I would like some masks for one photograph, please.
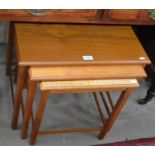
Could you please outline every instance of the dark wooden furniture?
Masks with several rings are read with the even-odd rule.
[[[153,24],[154,26],[155,22],[149,16],[147,10],[142,10],[144,9],[138,10],[123,10],[118,9],[116,10],[108,9],[110,10],[106,10],[98,9],[100,10],[92,9],[81,9],[75,10],[77,9],[72,9],[60,10],[62,9],[54,10],[55,9],[48,10],[42,15],[32,15],[28,10],[14,9],[15,10],[7,9],[9,10],[2,9],[4,10],[0,10],[0,20],[9,21],[13,21],[20,22],[18,21],[25,22],[49,22],[76,23],[87,23],[92,24],[90,23],[105,24]]]

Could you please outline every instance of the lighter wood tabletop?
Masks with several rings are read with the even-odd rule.
[[[43,90],[49,90],[53,93],[64,92],[74,92],[83,91],[87,91],[102,90],[100,91],[107,90],[111,90],[109,89],[115,90],[124,89],[130,88],[139,87],[139,84],[137,80],[135,79],[116,79],[118,80],[111,79],[113,80],[110,79],[106,80],[88,80],[70,81],[55,81],[41,82],[40,85],[40,89]]]
[[[39,65],[72,64],[146,64],[150,62],[144,50],[140,44],[138,40],[131,27],[127,26],[113,26],[91,25],[76,25],[54,24],[25,24],[19,23],[15,25],[16,36],[17,46],[18,44],[17,51],[18,61],[20,65]],[[84,56],[92,56],[90,57],[82,57]],[[90,58],[92,60],[86,60]]]

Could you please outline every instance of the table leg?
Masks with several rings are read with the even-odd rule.
[[[27,96],[25,110],[24,115],[23,126],[22,124],[21,138],[24,139],[27,137],[27,132],[29,124],[30,118],[31,116],[33,103],[36,91],[37,81],[33,81],[29,80],[28,85],[28,92]]]
[[[41,91],[39,100],[37,110],[35,115],[34,122],[30,138],[30,144],[33,145],[35,143],[39,129],[39,128],[41,121],[44,110],[46,103],[46,102],[48,98],[49,92],[47,91]]]
[[[114,107],[114,108],[108,119],[105,124],[98,137],[99,139],[103,139],[105,135],[109,130],[116,119],[122,108],[131,92],[131,89],[126,89],[128,90],[123,91],[120,96],[115,106]]]
[[[13,46],[14,38],[13,40],[14,36],[14,27],[13,29],[14,24],[15,23],[11,22],[9,24],[9,34],[8,38],[7,51],[6,67],[6,75],[9,76],[11,71],[12,60],[13,50]]]
[[[14,102],[13,109],[12,124],[12,129],[16,129],[17,128],[19,113],[21,101],[22,95],[22,91],[25,83],[27,71],[27,67],[23,66],[19,66],[18,70],[17,79],[16,89]]]

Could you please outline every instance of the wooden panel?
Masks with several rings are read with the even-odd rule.
[[[28,21],[45,22],[65,22],[82,22],[90,20],[91,18],[95,19],[96,17],[97,10],[93,9],[59,9],[47,10],[47,12],[43,14],[45,15],[37,16],[33,15],[25,9],[3,9],[5,10],[0,9],[0,20],[17,21]]]
[[[49,11],[49,15],[58,16],[73,16],[74,17],[79,16],[83,16],[87,17],[94,16],[95,18],[96,12],[95,8],[94,10],[92,9],[86,9],[88,10],[84,9],[85,10],[77,9],[78,10],[74,9],[68,9],[64,10],[61,9],[57,10],[53,10]]]
[[[151,16],[150,18],[147,12],[147,10],[144,10],[140,12],[139,16],[139,20],[145,22],[149,22],[147,23],[151,22],[155,22],[155,20],[151,19]]]
[[[112,19],[117,20],[115,19],[120,20],[137,20],[139,16],[139,15],[141,12],[141,10],[109,10],[107,16]]]
[[[74,23],[88,23],[107,24],[152,24],[150,25],[155,24],[155,21],[150,18],[147,14],[146,10],[120,10],[113,10],[111,9],[107,10],[97,9],[99,10],[91,9],[51,9],[47,11],[44,15],[40,16],[35,16],[28,12],[27,10],[23,9],[0,9],[0,20],[3,21],[17,21],[36,22],[58,22],[63,23],[61,22]]]
[[[149,59],[134,33],[130,27],[126,26],[107,26],[77,25],[43,24],[15,24],[16,31],[16,35],[18,48],[17,53],[18,59],[20,65],[55,65],[60,64],[64,65],[69,64],[80,64],[78,65],[87,64],[146,64],[150,63]],[[84,60],[83,56],[92,56],[93,60],[90,61]]]
[[[64,10],[60,9],[56,10],[57,9],[49,9],[51,10],[47,10],[47,12],[46,12],[42,15],[39,17],[55,16],[74,16],[72,17],[77,16],[92,16],[96,15],[96,10],[94,9],[82,9],[84,10],[80,9],[65,9],[67,10],[63,9]],[[34,16],[36,15],[32,15],[28,10],[24,9],[6,9],[4,10],[0,9],[0,15],[5,15],[20,16],[28,16],[28,15],[33,17]]]
[[[104,12],[103,19],[104,22],[114,24],[155,24],[155,21],[151,19],[148,15],[147,10],[141,9],[116,9],[118,10],[114,9],[109,9]]]
[[[146,74],[142,66],[138,65],[122,65],[116,66],[118,65],[112,66],[102,66],[96,65],[98,66],[61,66],[43,67],[31,67],[29,70],[30,79],[33,80],[69,80],[92,79],[105,79],[112,78],[110,79],[125,78],[139,78],[146,77]]]
[[[133,10],[135,9],[129,10],[121,10],[119,9],[115,10],[111,9],[107,10],[99,9],[98,10],[92,9],[51,9],[47,11],[44,15],[40,16],[35,16],[30,13],[25,9],[0,9],[0,21],[11,21],[40,22],[49,22],[54,23],[52,22],[67,23],[78,23],[107,24],[145,24],[154,25],[155,21],[150,18],[147,14],[146,10]]]

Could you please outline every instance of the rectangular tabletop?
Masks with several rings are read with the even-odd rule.
[[[145,64],[143,65],[150,63],[149,59],[137,38],[131,27],[127,26],[114,26],[92,25],[54,24],[28,24],[19,23],[15,25],[16,38],[17,46],[17,56],[19,65],[31,66],[36,65],[55,65],[60,64],[64,65],[81,64]]]
[[[45,81],[40,83],[40,89],[43,91],[47,90],[51,92],[52,93],[65,93],[72,92],[70,93],[76,92],[74,93],[81,92],[88,92],[101,91],[118,90],[125,90],[128,88],[134,88],[139,87],[139,84],[137,80],[135,79],[116,79],[118,80],[111,79],[105,80],[88,80],[70,81]]]
[[[54,80],[58,81],[63,80],[82,80],[86,79],[87,80],[106,79],[122,79],[141,78],[146,77],[146,74],[142,66],[140,65],[116,65],[104,66],[95,65],[91,66],[62,66],[42,67],[30,67],[29,70],[29,78],[32,80]]]

